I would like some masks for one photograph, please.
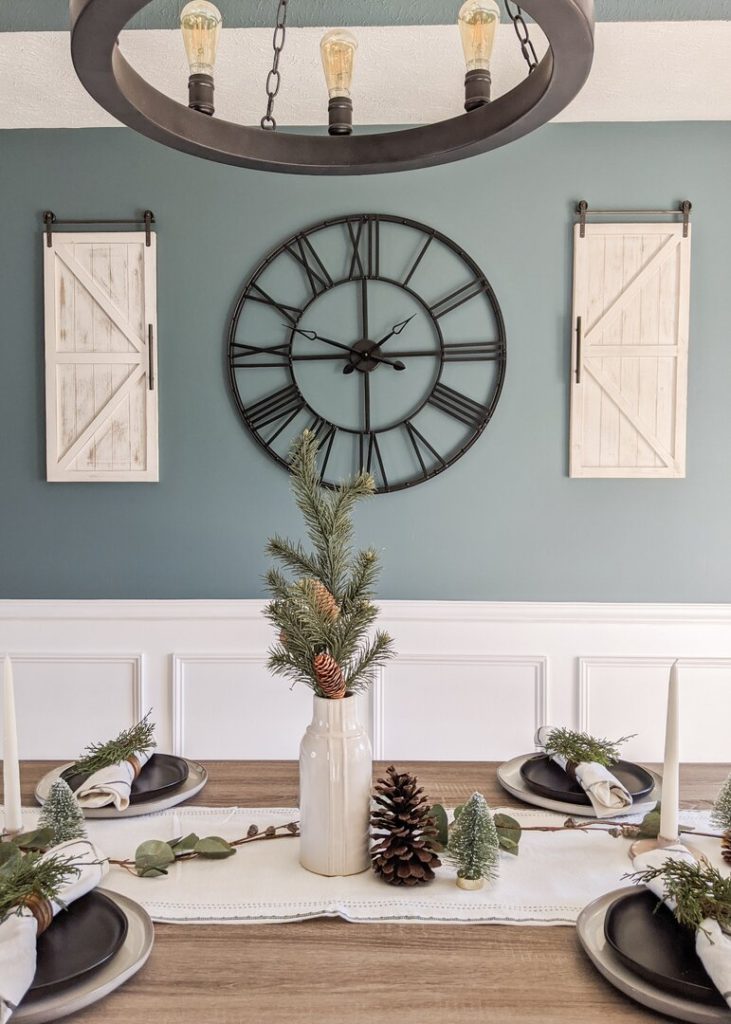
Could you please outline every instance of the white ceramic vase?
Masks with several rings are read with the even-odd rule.
[[[313,698],[313,718],[305,733],[300,746],[300,863],[308,870],[325,876],[342,876],[362,872],[369,867],[369,824],[372,775],[372,753],[369,737],[359,718],[359,702],[354,694],[340,699]]]

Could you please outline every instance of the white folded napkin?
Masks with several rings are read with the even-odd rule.
[[[24,908],[20,915],[12,914],[0,926],[0,1024],[6,1024],[31,985],[36,971],[36,950],[37,922],[30,910]],[[109,866],[103,854],[88,840],[72,840],[51,849],[50,853],[73,859],[78,871],[72,876],[60,892],[60,899],[67,905],[94,889],[108,872]],[[54,916],[62,907],[54,901],[51,905]]]
[[[76,791],[75,795],[82,808],[96,808],[112,805],[119,811],[126,810],[129,805],[132,784],[142,768],[148,761],[153,751],[135,753],[134,760],[126,760],[93,773]]]
[[[731,1007],[731,937],[722,931],[717,921],[708,918],[704,919],[696,933],[696,952],[712,981],[727,1002]],[[668,859],[683,860],[695,863],[695,858],[683,844],[679,842],[669,847],[654,850],[637,855],[633,861],[636,871],[644,871],[650,868],[660,868]],[[673,911],[675,907],[675,900],[665,898],[663,876],[659,876],[646,884],[648,888]]]
[[[596,762],[582,762],[573,766],[576,778],[582,788],[587,794],[597,817],[607,817],[632,805],[632,796],[620,781],[604,766]],[[552,727],[543,726],[536,732],[536,745],[544,746]],[[559,755],[551,755],[551,759],[563,769],[567,769],[567,759]]]

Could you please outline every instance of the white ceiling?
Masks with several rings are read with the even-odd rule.
[[[596,56],[590,79],[579,97],[556,119],[562,121],[632,121],[731,120],[731,21],[646,22],[603,22],[596,25]],[[452,25],[358,27],[359,50],[353,92],[356,124],[405,124],[438,120],[461,112],[463,69],[457,31]],[[0,128],[45,128],[113,126],[118,123],[95,104],[77,80],[69,57],[68,32],[14,32],[0,34]],[[224,29],[216,75],[218,115],[247,125],[258,122],[264,107],[263,82],[271,60],[271,30],[262,28]],[[281,125],[309,125],[325,123],[327,102],[319,61],[320,28],[289,28],[282,63],[283,85],[274,110]],[[121,46],[131,63],[159,88],[185,103],[187,72],[179,33],[173,30],[140,30],[123,33]],[[501,26],[492,72],[496,95],[511,88],[525,72],[511,25]]]

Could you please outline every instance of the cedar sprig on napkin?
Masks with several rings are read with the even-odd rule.
[[[550,731],[543,744],[546,754],[551,757],[558,756],[573,764],[596,763],[609,769],[620,760],[620,747],[635,735],[624,736],[615,741],[596,738],[585,732],[580,732],[564,728],[555,728]]]
[[[32,899],[58,901],[58,897],[64,886],[78,871],[73,858],[55,854],[43,854],[39,852],[23,853],[12,843],[3,843],[0,847],[5,858],[0,867],[0,925],[14,913],[20,914],[24,906]]]
[[[89,774],[125,761],[136,754],[144,753],[156,747],[154,736],[155,724],[150,721],[151,711],[149,710],[142,720],[135,725],[120,732],[117,737],[105,743],[90,744],[85,751],[69,770],[69,774]]]
[[[634,882],[646,884],[661,876],[664,889],[665,900],[674,902],[674,915],[680,924],[697,931],[702,928],[703,921],[709,919],[716,920],[723,931],[731,934],[731,877],[724,878],[717,869],[710,864],[680,859],[669,858],[661,865],[628,875]]]

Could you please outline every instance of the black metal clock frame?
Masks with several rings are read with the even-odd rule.
[[[359,436],[360,466],[370,471],[376,463],[381,481],[376,493],[387,493],[415,486],[440,474],[465,454],[480,437],[492,417],[501,394],[506,370],[506,330],[499,303],[490,283],[475,260],[445,234],[412,219],[384,214],[360,214],[337,217],[309,226],[280,244],[259,263],[239,294],[230,321],[227,338],[229,380],[236,407],[257,443],[278,463],[288,469],[288,461],[273,448],[273,443],[303,409],[312,415],[311,427],[320,438],[323,461],[321,472],[324,485],[334,488],[338,483],[324,479],[330,453],[337,432]],[[293,354],[293,342],[298,333],[343,350],[342,359],[367,374],[381,362],[403,370],[400,358],[429,355],[439,359],[439,368],[431,389],[407,417],[371,431],[332,424],[318,413],[302,395],[295,376],[294,363],[339,358],[331,354]],[[381,342],[364,340],[348,346],[298,328],[306,311],[321,295],[340,284],[378,280],[402,289],[429,315],[437,335],[439,349],[398,353],[380,349]],[[412,279],[433,241],[438,241],[460,258],[473,277],[468,284],[431,305],[410,285]],[[497,337],[488,342],[446,343],[439,319],[482,293],[491,307]],[[288,323],[289,341],[262,349],[237,341],[238,323],[247,302],[263,303],[276,309]],[[425,234],[425,239],[403,279],[396,279],[380,273],[380,224],[398,224]],[[286,305],[257,284],[262,274],[284,253],[298,261],[304,269],[313,295],[300,307]],[[489,361],[497,368],[487,404],[478,403],[442,382],[445,363],[452,361],[468,362]],[[444,456],[411,423],[428,402],[472,431],[464,443]],[[251,373],[258,368],[287,368],[291,384],[257,402],[245,404],[239,389],[235,371],[247,367],[246,357],[270,352],[273,360],[248,364]],[[407,480],[389,482],[376,435],[401,427],[405,428],[422,472]],[[313,232],[343,224],[353,247],[347,275],[334,280],[309,240]],[[429,469],[423,458],[427,449],[437,462]],[[277,426],[273,434],[265,438],[261,430],[270,425]]]

